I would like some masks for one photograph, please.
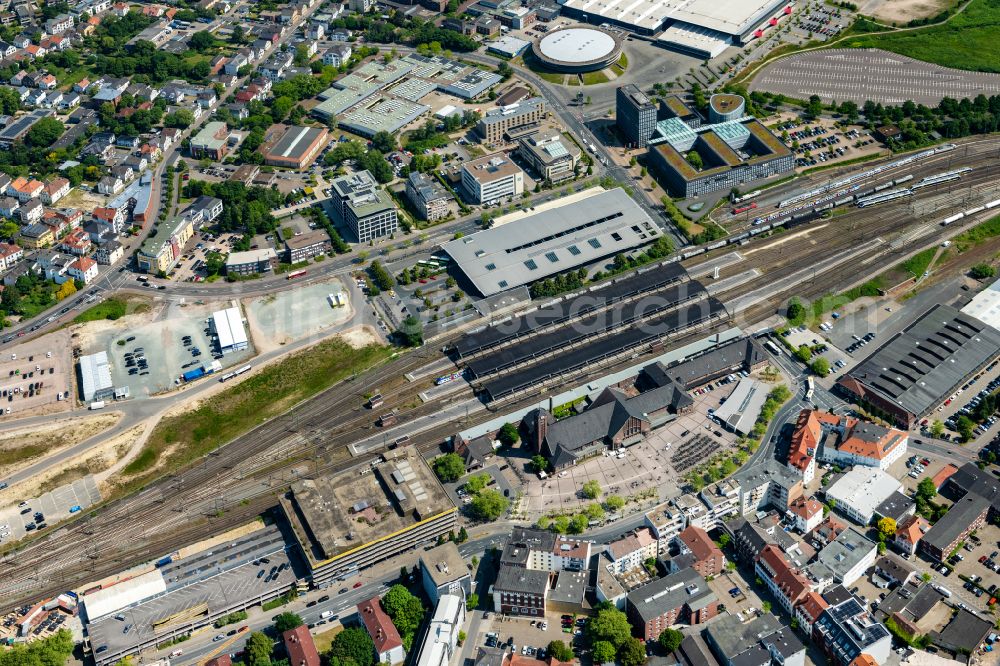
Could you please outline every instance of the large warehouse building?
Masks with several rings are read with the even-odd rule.
[[[1000,331],[947,305],[936,305],[916,321],[881,346],[867,358],[839,379],[836,386],[850,397],[895,421],[901,427],[909,429],[945,400],[973,375],[979,372],[1000,355]]]
[[[249,343],[247,335],[239,308],[234,306],[226,309],[214,312],[212,316],[212,330],[217,339],[219,351],[223,354],[248,349]]]
[[[81,377],[81,393],[84,401],[101,400],[113,397],[114,389],[107,352],[102,351],[95,354],[81,356],[79,362]]]
[[[313,584],[322,587],[337,577],[347,575],[421,545],[428,545],[456,527],[457,509],[430,468],[414,447],[408,446],[383,453],[385,461],[366,474],[359,475],[356,469],[323,478],[298,481],[292,484],[290,493],[280,501],[283,512],[288,519],[309,565]]]
[[[759,27],[768,21],[788,4],[785,0],[568,0],[562,6],[562,14],[578,20],[594,24],[608,23],[645,35],[653,35],[667,29],[677,33],[674,37],[679,50],[711,50],[719,45],[742,44],[752,38]]]
[[[482,295],[489,296],[585,265],[611,255],[628,251],[652,241],[662,233],[659,228],[640,207],[620,188],[603,192],[446,243],[441,246],[456,263],[462,272]]]
[[[311,164],[327,142],[328,134],[327,128],[275,125],[270,130],[267,142],[260,148],[266,165],[302,170]]]

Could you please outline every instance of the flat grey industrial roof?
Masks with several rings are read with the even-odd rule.
[[[787,0],[570,0],[562,6],[584,13],[594,18],[598,17],[649,31],[659,30],[667,21],[688,23],[732,36],[739,36],[766,20],[783,5],[787,4]]]
[[[549,578],[549,571],[534,570],[512,565],[500,566],[494,587],[499,592],[529,593],[533,594],[542,593],[548,588]]]
[[[288,158],[296,161],[302,157],[327,130],[323,128],[296,126],[290,126],[285,131],[283,135],[268,152],[267,157],[278,158]]]
[[[944,400],[965,378],[1000,354],[1000,332],[984,323],[949,306],[939,304],[929,310],[911,325],[889,340],[842,378],[839,382],[854,380],[870,392],[914,415],[922,415]]]
[[[734,430],[744,434],[748,433],[752,429],[769,394],[768,388],[760,382],[749,378],[740,379],[736,388],[723,405],[717,408],[715,416],[718,420]]]
[[[693,611],[703,608],[718,599],[704,578],[693,569],[689,568],[653,581],[630,592],[627,597],[629,602],[635,609],[639,617],[645,622],[660,616],[667,612],[688,605]]]
[[[959,536],[982,514],[990,508],[990,502],[986,499],[973,493],[969,493],[956,502],[947,512],[947,519],[940,520],[933,525],[923,537],[923,541],[927,544],[938,548],[948,554],[947,551]]]
[[[662,232],[646,213],[619,187],[549,210],[445,243],[441,246],[453,259],[482,295],[488,296],[584,265],[604,257],[633,249],[657,238]]]

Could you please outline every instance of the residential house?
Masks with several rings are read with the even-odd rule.
[[[781,549],[773,545],[766,545],[755,562],[755,574],[765,583],[772,595],[787,613],[792,614],[794,606],[810,591],[810,581],[803,575],[790,563]]]
[[[5,271],[11,268],[24,257],[24,252],[21,247],[14,243],[0,242],[0,271]]]
[[[41,202],[37,199],[31,199],[20,206],[17,211],[17,215],[23,224],[30,224],[39,221],[42,217],[44,208]]]
[[[282,637],[290,666],[320,666],[321,660],[312,636],[307,626],[301,625],[282,633]]]
[[[706,628],[704,632],[705,642],[720,664],[726,666],[805,666],[806,648],[793,631],[782,625],[774,615],[765,614],[743,623],[736,615],[725,614]],[[697,663],[706,665],[715,662],[706,655]]]
[[[829,604],[820,593],[813,591],[808,591],[799,601],[795,607],[793,617],[797,619],[799,623],[799,628],[807,635],[811,635],[814,624],[821,614],[828,608]]]
[[[610,557],[612,571],[618,575],[630,570],[642,567],[647,560],[656,559],[658,551],[658,541],[649,527],[641,527],[608,544],[607,551]]]
[[[810,532],[817,527],[822,521],[824,517],[823,510],[823,505],[818,501],[814,499],[807,499],[800,497],[789,504],[788,512],[794,516],[796,530],[803,534]]]
[[[68,179],[61,177],[54,177],[45,184],[40,195],[41,201],[47,205],[53,205],[70,192],[70,183]]]
[[[818,645],[826,655],[831,665],[838,666],[849,666],[862,655],[868,654],[878,665],[888,663],[892,645],[892,637],[885,625],[875,619],[855,597],[851,596],[845,600],[830,606],[823,612],[813,625],[812,636],[813,642]]]
[[[87,232],[81,228],[69,231],[59,242],[57,248],[67,252],[76,256],[83,256],[88,255],[93,244]]]
[[[16,198],[19,202],[23,204],[29,200],[40,196],[45,186],[40,181],[18,177],[11,182],[7,187],[7,194]]]
[[[376,596],[358,604],[357,609],[363,624],[374,644],[378,662],[384,664],[395,664],[402,663],[405,658],[405,651],[398,631],[388,616],[381,607],[380,599]]]
[[[920,541],[930,528],[930,524],[924,517],[917,515],[911,515],[898,524],[896,532],[890,543],[894,548],[908,557],[915,554]]]
[[[99,245],[94,253],[94,257],[100,264],[111,265],[115,263],[124,256],[124,248],[120,242],[113,240],[109,240]]]
[[[725,558],[722,552],[711,539],[706,531],[696,526],[689,526],[674,537],[674,545],[681,555],[691,555],[691,567],[705,578],[720,575],[724,569]]]
[[[20,205],[20,204],[16,198],[9,196],[4,196],[0,201],[0,215],[10,218],[15,216],[15,214]]]
[[[75,280],[78,280],[86,284],[90,283],[98,277],[98,265],[96,261],[88,257],[79,257],[67,266],[67,274]]]
[[[655,640],[664,629],[679,624],[701,624],[716,616],[718,609],[718,599],[701,575],[689,568],[653,581],[631,591],[626,597],[626,611],[631,623],[644,641]]]
[[[98,182],[97,188],[99,193],[107,195],[116,195],[120,193],[124,190],[125,184],[121,177],[114,175],[109,175],[101,178]]]
[[[98,207],[93,210],[92,217],[97,223],[105,228],[102,232],[107,231],[111,231],[115,234],[120,234],[126,221],[126,214],[124,209],[107,207]]]
[[[339,67],[347,62],[350,58],[352,54],[352,49],[349,43],[343,42],[339,42],[331,45],[326,51],[323,56],[323,63],[330,66]]]

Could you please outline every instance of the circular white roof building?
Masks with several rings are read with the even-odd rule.
[[[533,53],[547,68],[563,72],[585,72],[599,70],[611,65],[621,57],[621,43],[619,38],[613,34],[602,29],[589,26],[572,26],[550,32],[533,44]]]

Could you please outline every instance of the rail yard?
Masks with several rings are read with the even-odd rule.
[[[433,374],[421,370],[440,359],[435,349],[427,348],[390,362],[364,376],[327,391],[223,447],[190,468],[155,483],[135,495],[101,508],[1,558],[0,606],[12,607],[157,557],[177,543],[190,542],[238,524],[274,506],[291,481],[301,476],[366,467],[373,456],[353,458],[347,445],[374,432],[375,414],[364,407],[364,393],[379,391],[386,399],[379,411],[397,410],[400,423],[436,413],[443,404],[433,402],[402,410],[407,395],[433,385]],[[911,205],[942,194],[929,188],[916,192],[911,200],[889,202],[874,208],[848,208],[841,214],[792,227],[783,233],[749,237],[735,245],[742,258],[721,269],[719,281],[756,271],[756,275],[701,301],[696,310],[719,322],[691,334],[679,329],[669,342],[678,346],[733,320],[749,330],[768,317],[791,296],[815,297],[862,282],[868,275],[956,232],[957,227],[944,228],[936,223],[970,200],[994,200],[996,141],[976,141],[930,158],[907,170],[916,178],[963,166],[971,167],[953,191],[934,205],[934,214],[912,216]],[[538,395],[513,395],[528,382],[519,377],[549,377],[548,390],[581,382],[604,371],[599,360],[606,353],[583,346],[578,363],[561,360],[561,347],[573,341],[558,337],[543,346],[540,341],[561,331],[556,325],[578,315],[555,307],[553,312],[496,332],[487,331],[443,340],[438,346],[454,347],[464,367],[467,362],[478,386],[493,399],[504,396],[504,410],[531,403]],[[668,310],[703,293],[699,282],[691,280],[687,296],[677,297],[684,272],[669,263],[663,270],[623,279],[596,292],[591,308],[611,305],[616,329],[631,322],[662,319],[655,309],[641,314],[629,311],[629,295],[660,288]],[[440,422],[414,438],[422,452],[434,451],[461,426],[491,418],[489,409],[473,412],[468,423]],[[691,271],[734,248],[726,246],[687,256],[679,265]],[[630,362],[651,355],[649,340],[631,339],[614,351],[629,351]],[[784,186],[761,201],[780,201],[804,186]],[[500,383],[478,380],[513,365],[517,369]],[[817,247],[825,264],[821,276],[816,275]],[[468,398],[465,392],[444,399],[444,404]],[[531,343],[531,349],[508,345],[514,340]],[[417,379],[403,392],[407,372]],[[540,357],[551,353],[555,363]]]

